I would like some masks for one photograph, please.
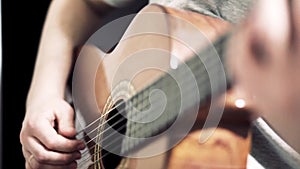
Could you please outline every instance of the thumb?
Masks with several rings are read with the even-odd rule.
[[[57,125],[58,133],[66,137],[72,138],[75,137],[76,133],[74,121],[74,111],[73,109],[68,103],[64,102],[60,110],[56,112],[57,118]]]

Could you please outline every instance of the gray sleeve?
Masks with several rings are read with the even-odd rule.
[[[181,9],[193,11],[201,13],[207,15],[223,19],[233,23],[237,23],[247,15],[248,11],[251,6],[253,1],[256,1],[254,0],[149,0],[150,3],[156,3],[167,6]]]
[[[133,0],[101,0],[111,6],[116,7],[122,7],[129,3],[135,1]]]

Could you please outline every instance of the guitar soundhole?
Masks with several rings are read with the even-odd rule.
[[[105,169],[115,169],[120,163],[122,159],[122,157],[118,155],[116,155],[121,153],[122,138],[118,134],[125,135],[126,131],[126,127],[127,119],[122,115],[125,115],[124,108],[125,110],[125,105],[124,101],[118,101],[116,104],[118,107],[114,109],[108,114],[106,126],[105,126],[102,145],[103,149],[101,149],[102,163]],[[116,154],[112,153],[111,152],[116,152]]]

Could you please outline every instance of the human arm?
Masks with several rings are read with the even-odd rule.
[[[83,0],[55,0],[51,2],[40,41],[34,72],[26,104],[26,113],[20,135],[20,139],[22,144],[23,154],[26,160],[26,168],[71,168],[75,165],[75,161],[80,155],[78,150],[82,148],[82,142],[74,139],[75,133],[73,120],[74,114],[72,107],[64,100],[64,96],[68,77],[71,69],[74,57],[74,52],[89,36],[101,23],[101,17],[113,8],[99,1],[96,5],[94,2],[89,3]]]

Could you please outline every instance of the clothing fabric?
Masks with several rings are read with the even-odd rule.
[[[151,0],[148,2],[152,3],[156,3],[161,5],[168,6],[180,9],[188,10],[197,12],[211,16],[217,17],[231,22],[236,23],[246,16],[252,4],[252,0]]]
[[[250,154],[255,158],[257,162],[261,164],[264,168],[269,169],[300,169],[300,154],[298,153],[291,147],[278,135],[274,131],[267,123],[264,119],[260,118],[253,122],[252,131],[252,146]]]
[[[253,0],[149,0],[149,4],[154,3],[175,8],[193,11],[212,16],[224,19],[233,23],[237,23],[238,22],[247,15],[248,9],[249,9],[251,5]],[[117,7],[121,7],[135,0],[103,0],[103,1],[112,6]]]
[[[110,5],[111,6],[116,7],[120,7],[124,6],[129,3],[133,1],[134,0],[101,0],[104,2]]]

